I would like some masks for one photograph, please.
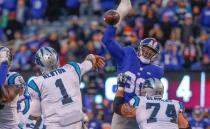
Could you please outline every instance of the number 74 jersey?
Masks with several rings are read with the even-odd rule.
[[[143,129],[179,129],[178,126],[178,113],[184,111],[184,107],[183,104],[178,101],[174,100],[164,100],[160,98],[154,97],[138,97],[136,96],[132,99],[131,99],[129,103],[137,109],[136,112],[136,116],[137,122],[140,128]]]
[[[73,122],[80,121],[81,117],[78,115],[83,112],[82,111],[82,102],[80,88],[80,80],[81,76],[92,68],[92,63],[89,61],[84,61],[84,62],[80,64],[72,62],[73,63],[66,64],[66,65],[48,73],[49,74],[44,74],[41,76],[36,77],[28,81],[29,91],[30,94],[32,99],[30,113],[33,116],[39,116],[43,115],[45,121],[45,125],[50,125],[50,123],[56,123],[65,124],[65,122],[69,121],[73,123]]]

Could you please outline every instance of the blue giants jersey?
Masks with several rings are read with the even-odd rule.
[[[163,69],[158,66],[151,64],[143,64],[138,57],[138,56],[134,48],[132,47],[121,47],[114,39],[116,32],[116,28],[115,28],[112,26],[108,26],[105,33],[104,32],[103,42],[106,46],[112,56],[115,60],[117,64],[118,75],[120,73],[125,73],[129,78],[125,87],[125,101],[128,102],[129,102],[130,99],[136,95],[140,95],[140,90],[142,83],[144,83],[145,80],[152,77],[160,79],[163,75]]]
[[[205,129],[209,126],[207,121],[206,120],[196,121],[195,119],[191,118],[189,120],[190,126],[191,124],[192,129]]]

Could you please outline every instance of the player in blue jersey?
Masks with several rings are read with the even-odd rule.
[[[1,77],[0,99],[0,129],[18,129],[19,117],[18,118],[17,103],[19,98],[26,90],[24,89],[26,89],[24,80],[22,76],[16,72],[10,72],[8,69],[9,66],[11,62],[12,58],[11,54],[9,49],[5,47],[0,47],[0,64],[1,66],[0,71]]]
[[[128,12],[131,8],[131,4],[130,0],[121,0],[121,2],[119,6],[118,7],[117,11],[120,15],[120,19],[119,23],[115,26],[111,25],[108,25],[104,34],[102,41],[110,53],[117,64],[117,72],[118,74],[123,73],[129,76],[129,80],[127,82],[125,89],[125,101],[128,102],[132,97],[136,95],[140,95],[140,88],[143,82],[147,79],[152,77],[160,79],[163,75],[164,74],[163,69],[158,66],[153,64],[153,63],[159,54],[160,52],[160,46],[158,42],[153,38],[147,38],[141,41],[138,45],[138,51],[135,50],[132,46],[124,47],[120,46],[120,42],[119,44],[116,40],[114,40],[116,34],[117,28],[124,16],[126,16]],[[124,118],[115,113],[113,116],[112,123],[112,129],[138,129],[137,121],[133,118],[129,119],[130,118]]]
[[[0,47],[0,52],[1,50],[0,57],[0,88],[3,86],[6,79],[6,77],[8,69],[8,64],[10,60],[10,53],[9,49],[8,49],[4,47]]]
[[[210,129],[209,121],[206,119],[204,119],[204,113],[203,108],[202,108],[198,106],[194,108],[192,114],[192,115],[189,119],[189,121],[192,127],[192,129]]]

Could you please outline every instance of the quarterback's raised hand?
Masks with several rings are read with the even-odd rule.
[[[105,58],[97,55],[89,54],[86,58],[86,60],[90,60],[93,64],[93,68],[97,70],[102,69],[104,68],[105,64],[104,60],[105,62]]]

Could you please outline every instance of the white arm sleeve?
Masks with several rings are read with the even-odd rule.
[[[88,72],[89,71],[93,68],[93,65],[91,61],[87,60],[84,61],[80,64],[79,64],[81,72],[81,76]]]
[[[40,117],[41,115],[41,107],[40,100],[32,97],[31,105],[30,114],[31,115],[34,117]]]

